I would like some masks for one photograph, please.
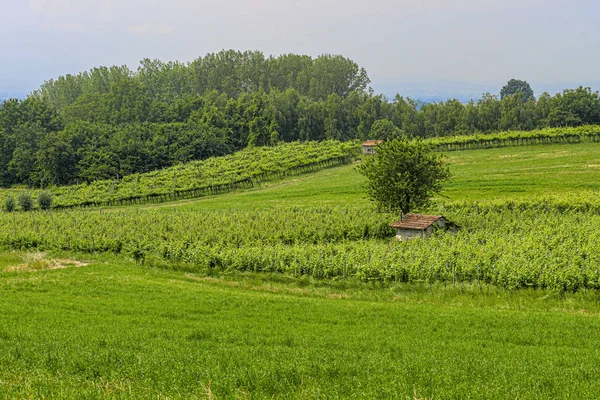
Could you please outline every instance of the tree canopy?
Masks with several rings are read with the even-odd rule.
[[[515,79],[510,79],[505,86],[503,86],[500,93],[501,99],[509,95],[514,95],[518,93],[522,94],[525,101],[527,101],[534,98],[534,92],[531,87],[527,81]]]
[[[438,193],[442,188],[442,182],[450,178],[449,168],[444,164],[440,154],[435,152],[421,140],[411,140],[403,138],[384,142],[376,147],[376,154],[372,157],[367,157],[358,168],[359,172],[367,178],[366,189],[369,196],[379,209],[393,212],[408,213],[416,208],[426,206],[434,193]]]

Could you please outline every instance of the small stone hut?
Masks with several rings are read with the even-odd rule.
[[[430,236],[434,229],[438,228],[442,229],[446,229],[446,219],[442,216],[415,214],[410,213],[405,215],[398,221],[390,225],[391,227],[397,229],[396,238],[400,240],[406,240],[419,237],[426,237]]]
[[[375,154],[375,147],[384,141],[380,140],[366,140],[362,145],[363,154],[367,154],[371,155]]]

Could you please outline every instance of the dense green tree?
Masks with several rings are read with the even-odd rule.
[[[373,129],[373,125],[376,121],[384,119],[389,120],[392,118],[392,108],[383,95],[371,96],[357,92],[353,92],[352,96],[348,96],[348,100],[355,98],[356,104],[355,116],[353,125],[357,125],[357,136],[363,140],[374,138],[371,133]]]
[[[36,159],[35,170],[30,177],[38,186],[45,187],[49,185],[65,185],[71,183],[75,178],[77,161],[75,152],[65,135],[64,131],[59,132],[52,132],[45,136],[40,142],[40,147],[36,154]]]
[[[545,127],[549,126],[548,116],[552,110],[553,104],[552,106],[553,99],[551,95],[547,92],[543,92],[539,97],[536,102],[535,113],[533,117],[537,127]]]
[[[409,135],[423,137],[427,135],[423,128],[422,118],[417,109],[417,102],[409,98],[405,98],[397,94],[392,104],[392,120],[396,126],[397,126],[404,132]]]
[[[535,119],[535,98],[532,97],[527,100],[525,94],[518,92],[515,94],[510,96],[506,96],[501,100],[500,105],[501,115],[499,123],[499,130],[506,130],[515,129],[520,130],[530,130],[536,128]]]
[[[357,169],[367,178],[366,186],[367,194],[379,209],[393,212],[408,213],[416,208],[426,206],[434,193],[438,193],[442,188],[442,182],[450,178],[450,173],[448,168],[443,162],[440,155],[422,141],[403,138],[385,142],[379,145],[374,156],[366,158]]]
[[[393,122],[387,119],[379,119],[373,123],[369,135],[368,135],[370,139],[381,140],[391,140],[399,138],[403,136],[402,130],[396,126]]]
[[[470,100],[465,106],[458,129],[461,132],[469,134],[475,133],[479,128],[479,111],[476,104],[473,100]]]
[[[298,121],[299,139],[304,141],[315,140],[321,140],[325,139],[325,111],[322,105],[307,98],[300,101],[298,108]]]
[[[524,102],[534,98],[534,93],[529,83],[523,80],[512,79],[507,82],[506,86],[503,86],[500,92],[501,99],[509,95],[513,95],[519,93],[523,94]]]
[[[589,88],[580,87],[573,90],[565,90],[554,97],[552,101],[553,105],[548,117],[549,125],[554,126],[573,126],[596,123],[600,120],[600,97],[598,91],[594,92]]]
[[[484,93],[481,99],[476,103],[479,111],[478,125],[477,130],[483,132],[491,132],[499,130],[499,123],[501,116],[500,102],[497,96],[488,93]]]
[[[328,96],[326,101],[324,104],[325,118],[324,122],[325,126],[325,138],[333,140],[344,140],[345,116],[342,100],[339,95],[333,93]]]
[[[28,123],[20,126],[15,130],[15,147],[10,161],[8,164],[8,170],[15,182],[27,183],[29,184],[34,183],[32,173],[35,169],[37,152],[41,141],[45,138],[46,133],[39,123]]]
[[[331,93],[344,98],[353,91],[362,91],[366,90],[370,82],[370,80],[365,70],[352,61],[339,55],[334,55],[326,54],[316,58],[310,71],[311,77],[310,81],[309,96],[314,99],[319,100],[325,100]]]
[[[449,100],[443,103],[432,103],[424,105],[421,111],[424,129],[427,133],[427,136],[445,136],[452,132],[457,132],[459,129],[464,111],[464,105],[457,100]]]

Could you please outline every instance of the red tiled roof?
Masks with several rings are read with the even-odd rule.
[[[367,140],[361,145],[363,146],[372,147],[377,145],[383,142],[382,140]]]
[[[405,229],[423,230],[426,229],[438,220],[444,217],[440,216],[418,214],[409,214],[404,215],[401,221],[398,221],[391,225],[390,226],[394,228]]]

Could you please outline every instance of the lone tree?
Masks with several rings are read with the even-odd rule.
[[[512,79],[507,82],[507,84],[501,88],[500,94],[501,98],[503,98],[508,95],[513,95],[517,93],[522,93],[524,101],[527,101],[534,97],[534,92],[528,82],[522,80]]]
[[[434,193],[438,193],[442,187],[442,182],[450,178],[450,172],[439,154],[434,152],[432,148],[421,140],[411,140],[403,138],[381,143],[376,149],[375,155],[364,160],[358,168],[359,172],[367,178],[367,193],[381,210],[403,213],[407,213],[418,207],[426,206]]]

